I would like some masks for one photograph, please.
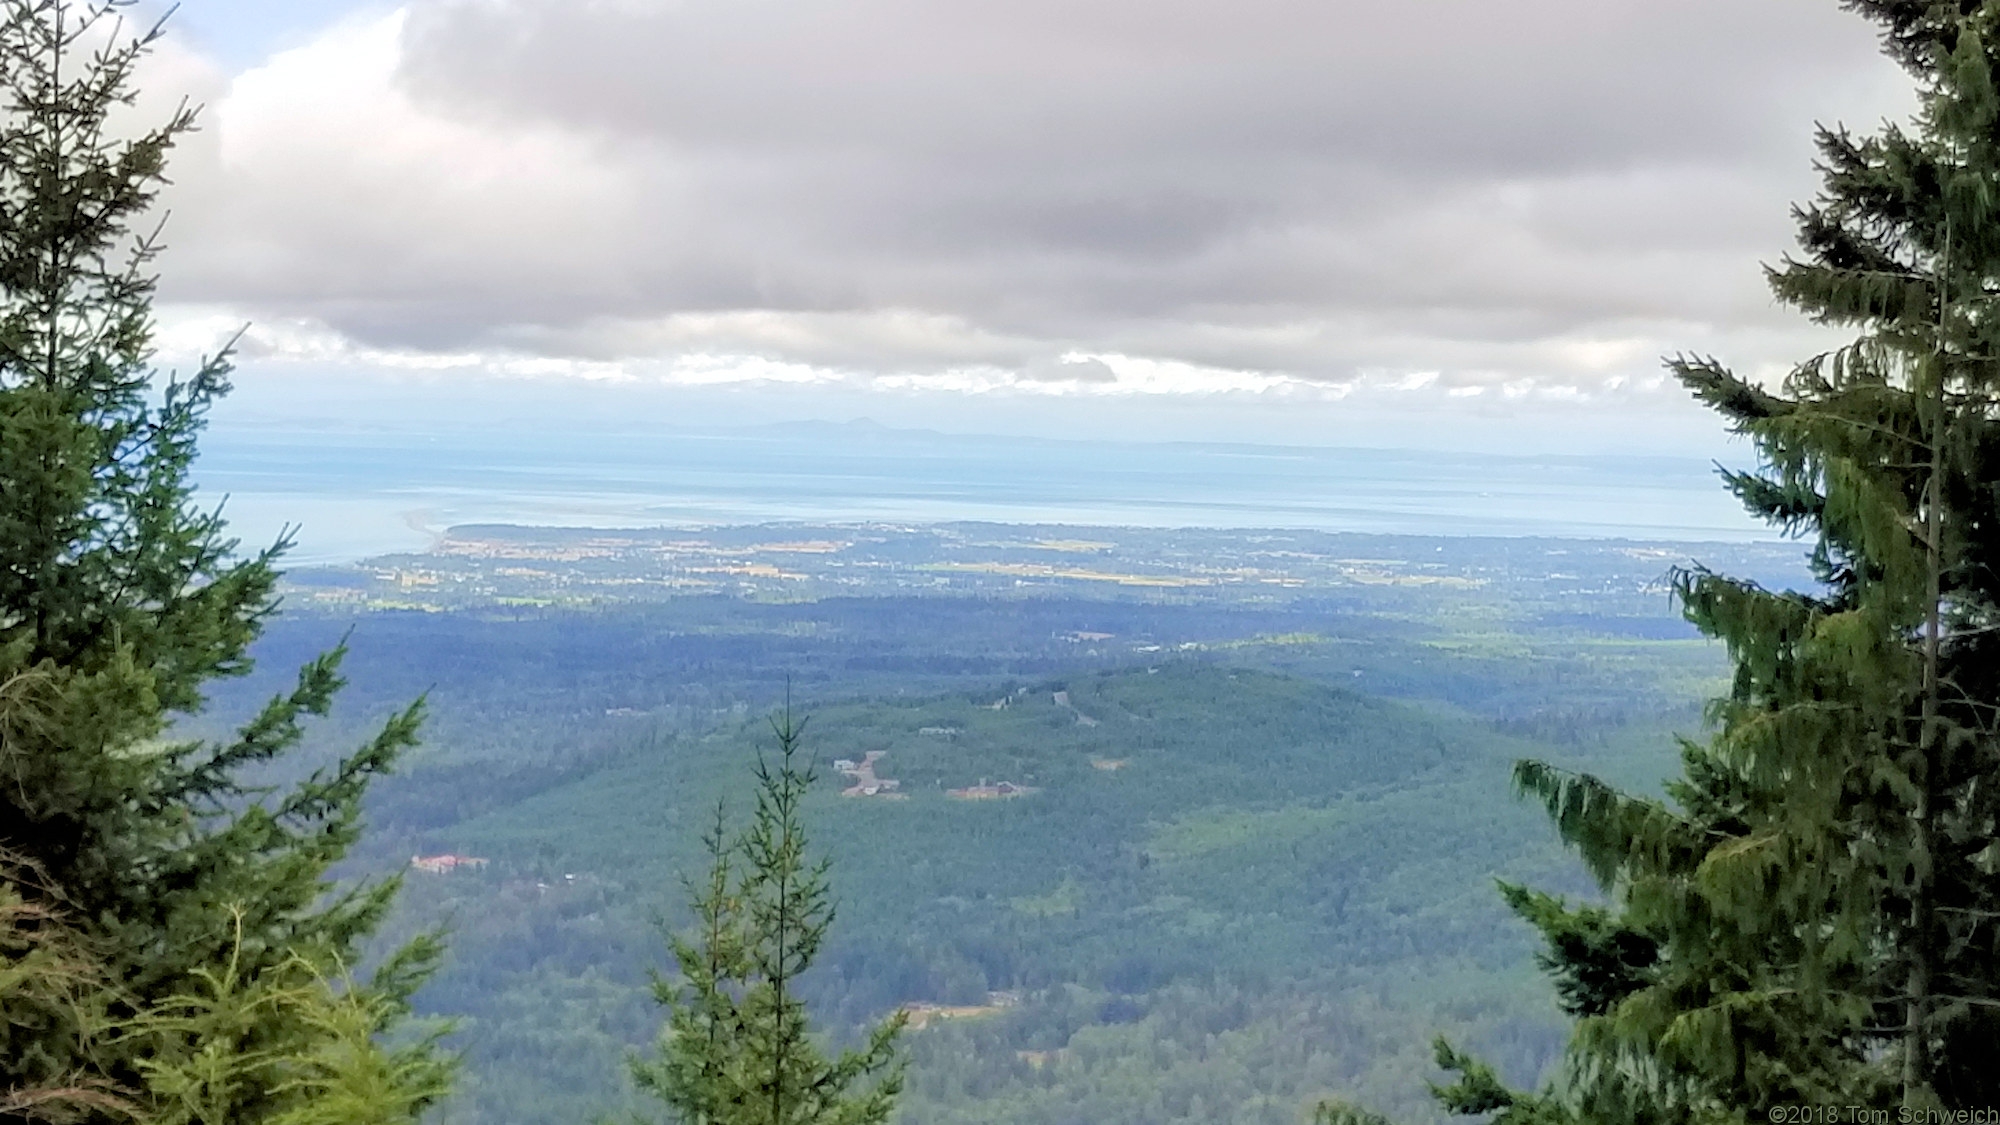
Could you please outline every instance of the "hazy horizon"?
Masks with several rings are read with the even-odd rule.
[[[218,430],[209,437],[197,474],[203,503],[227,494],[232,531],[250,547],[273,539],[283,524],[301,524],[293,564],[343,563],[378,554],[422,549],[448,526],[471,523],[598,527],[689,526],[776,522],[1035,523],[1141,527],[1278,528],[1394,534],[1611,538],[1682,542],[1772,539],[1721,488],[1710,462],[1691,457],[1480,453],[1224,442],[1096,441],[895,428],[865,419],[840,424],[801,422],[682,429],[498,430],[464,426],[275,427]]]

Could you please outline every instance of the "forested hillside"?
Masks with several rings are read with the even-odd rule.
[[[336,727],[428,687],[434,737],[373,799],[362,869],[398,869],[416,854],[485,859],[440,875],[414,871],[399,934],[440,920],[451,928],[452,960],[420,998],[426,1010],[460,1015],[468,1068],[446,1120],[564,1122],[625,1103],[621,1057],[657,1027],[643,974],[668,962],[655,921],[677,925],[704,818],[718,797],[736,799],[789,682],[820,777],[808,812],[834,866],[839,912],[826,955],[805,986],[836,1031],[911,1004],[919,1013],[903,1122],[1298,1122],[1320,1096],[1356,1091],[1425,1119],[1429,1035],[1446,1029],[1482,1047],[1524,1082],[1539,1073],[1559,1045],[1553,1000],[1531,967],[1532,936],[1492,893],[1493,876],[1587,889],[1533,812],[1506,795],[1512,759],[1537,753],[1647,783],[1661,775],[1670,732],[1699,730],[1698,699],[1715,687],[1721,653],[1682,634],[1663,597],[1638,593],[1660,564],[1646,553],[1562,614],[1516,587],[1448,590],[1429,608],[1398,586],[1296,589],[1281,597],[1099,594],[1087,581],[1008,597],[915,595],[771,601],[716,597],[287,617],[264,642],[274,665],[353,629],[350,700]],[[832,769],[870,756],[876,795],[841,797],[857,780]]]
[[[917,1065],[902,1120],[1060,1121],[1079,1111],[1098,1121],[1151,1121],[1177,1086],[1206,1092],[1167,1120],[1295,1121],[1311,1094],[1413,1076],[1411,1051],[1357,1050],[1395,1025],[1412,1034],[1433,1019],[1500,1050],[1531,1075],[1554,1046],[1524,962],[1530,944],[1491,894],[1490,875],[1564,879],[1568,866],[1535,839],[1535,815],[1501,798],[1507,764],[1529,746],[1462,719],[1253,670],[1177,662],[924,700],[862,702],[815,709],[807,733],[823,779],[812,817],[838,862],[839,925],[811,994],[835,1026],[862,1022],[902,1005],[1007,1006],[915,1032]],[[660,740],[639,756],[424,836],[423,847],[486,857],[487,867],[418,882],[415,892],[454,924],[455,963],[426,993],[427,1005],[472,1016],[467,1039],[482,1061],[468,1097],[504,1090],[510,1120],[555,1120],[526,1112],[577,1082],[549,1062],[568,1054],[601,1097],[612,1091],[619,1038],[644,1034],[648,1011],[629,982],[662,957],[648,917],[675,910],[677,877],[700,866],[694,846],[705,811],[739,782],[769,727],[756,717],[720,734]],[[844,798],[829,763],[875,752],[874,773],[901,783],[891,792]],[[1015,795],[966,798],[951,791],[1021,785]],[[1382,1020],[1351,1009],[1372,987]],[[1296,1100],[1259,1101],[1271,1089],[1296,1089]],[[1431,981],[1414,993],[1388,984]]]

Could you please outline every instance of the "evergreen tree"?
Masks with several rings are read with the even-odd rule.
[[[135,1116],[150,1125],[406,1125],[447,1092],[453,1065],[435,1051],[435,1034],[390,1047],[377,1037],[405,1014],[396,1000],[342,978],[340,964],[323,964],[299,953],[248,974],[252,961],[239,937],[226,964],[196,971],[194,987],[140,1013],[115,1030],[120,1039],[138,1045],[142,1087]],[[255,1110],[246,1114],[242,1090],[261,1091]],[[273,1025],[287,1029],[283,1037],[272,1034]]]
[[[196,989],[137,1011],[60,909],[26,899],[21,888],[40,884],[31,866],[0,853],[0,1018],[63,1028],[74,1069],[41,1085],[0,1088],[0,1114],[57,1122],[97,1118],[170,1125],[402,1125],[445,1091],[452,1068],[435,1050],[435,1035],[387,1047],[375,1037],[404,1013],[392,998],[338,979],[335,971],[298,954],[247,978],[240,936],[228,964],[195,972]],[[106,1062],[121,1057],[136,1059],[137,1086],[121,1083]],[[245,1086],[268,1092],[258,1113],[245,1115],[240,1092]],[[273,1022],[288,1025],[289,1035],[272,1035]]]
[[[7,99],[0,125],[0,683],[34,695],[33,720],[9,724],[0,743],[0,847],[16,852],[39,876],[16,891],[31,906],[56,896],[118,990],[114,1016],[157,1010],[169,997],[199,994],[203,975],[233,962],[242,980],[255,981],[298,958],[345,963],[388,905],[394,881],[335,892],[324,874],[355,838],[360,794],[415,737],[417,709],[398,715],[364,748],[284,794],[248,788],[244,774],[293,746],[307,717],[325,713],[340,683],[338,650],[314,661],[236,737],[218,745],[170,740],[172,720],[201,708],[205,682],[248,670],[247,648],[274,607],[275,564],[286,543],[239,560],[219,512],[197,507],[187,478],[208,408],[228,390],[226,350],[184,377],[157,380],[149,361],[158,227],[138,227],[164,180],[166,154],[195,124],[186,106],[149,129],[132,128],[133,73],[160,31],[127,32],[119,18],[128,1],[0,0],[0,89]],[[82,1059],[61,1009],[46,1006],[0,1019],[0,1089],[43,1089],[92,1064],[128,1088],[140,1085],[134,1055]],[[396,959],[371,996],[392,1007],[420,977],[429,948]],[[299,1020],[277,1011],[243,1038],[245,1049],[281,1049],[299,1034]],[[262,1117],[274,1090],[237,1083],[230,1120]]]
[[[829,860],[811,860],[801,813],[814,776],[800,758],[801,728],[788,712],[773,724],[777,740],[776,762],[760,757],[756,770],[757,794],[751,823],[738,839],[729,840],[721,807],[704,843],[710,862],[707,879],[689,894],[696,929],[671,943],[681,980],[655,979],[655,996],[669,1013],[655,1057],[633,1062],[634,1080],[689,1125],[880,1125],[887,1120],[903,1082],[895,1043],[906,1021],[900,1012],[870,1030],[862,1046],[830,1057],[815,1041],[797,983],[815,959],[835,916],[828,883]]]
[[[0,1114],[59,1120],[94,1110],[118,1115],[132,1112],[135,1104],[88,1064],[109,1025],[106,1010],[113,986],[101,967],[83,948],[60,914],[45,904],[29,901],[20,890],[32,880],[32,870],[16,858],[0,853],[0,1021],[44,1029],[59,1029],[73,1041],[65,1056],[77,1061],[66,1074],[46,1074],[35,1084],[12,1083],[0,1087]]]
[[[1513,1121],[1743,1121],[1783,1104],[1955,1109],[2000,1105],[2000,844],[2000,432],[1994,423],[2000,359],[2000,3],[1995,0],[1847,0],[1844,6],[1881,24],[1886,51],[1916,79],[1923,102],[1914,123],[1864,135],[1821,129],[1821,196],[1795,211],[1803,253],[1767,271],[1777,298],[1823,324],[1855,330],[1854,342],[1801,364],[1777,391],[1764,389],[1703,356],[1669,361],[1679,379],[1758,448],[1761,469],[1724,475],[1751,512],[1810,542],[1816,589],[1777,592],[1695,567],[1677,576],[1677,595],[1692,623],[1726,643],[1736,670],[1729,693],[1712,705],[1713,738],[1683,745],[1684,774],[1658,802],[1532,762],[1515,772],[1614,898],[1610,913],[1508,887],[1509,901],[1549,939],[1546,959],[1577,1022],[1562,1079],[1539,1096],[1506,1090],[1489,1071],[1440,1045],[1440,1059],[1461,1081],[1439,1092],[1447,1107]]]
[[[735,845],[728,835],[724,805],[717,803],[714,826],[702,838],[709,865],[706,881],[698,888],[688,881],[688,902],[696,922],[690,936],[670,935],[670,946],[681,978],[677,982],[655,972],[652,983],[654,998],[670,1013],[654,1060],[633,1060],[632,1069],[637,1085],[660,1098],[682,1121],[704,1125],[725,1120],[731,1084],[740,1080],[734,1072],[742,1018],[734,986],[748,978],[751,967],[743,943],[746,927],[735,869]]]

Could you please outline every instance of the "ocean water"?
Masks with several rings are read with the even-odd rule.
[[[329,563],[424,547],[454,523],[495,523],[609,527],[717,525],[778,521],[923,523],[964,520],[1164,527],[1264,527],[1383,533],[1542,536],[1689,541],[1770,539],[1772,533],[1743,513],[1705,460],[1655,457],[1512,457],[1399,450],[1180,443],[1090,442],[941,434],[856,423],[779,425],[701,432],[592,432],[395,428],[220,429],[208,435],[196,477],[203,502],[221,501],[247,548],[296,527],[293,563]]]

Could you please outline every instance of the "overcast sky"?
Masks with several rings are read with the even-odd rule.
[[[1713,430],[1659,376],[1662,353],[1699,350],[1768,376],[1827,341],[1769,299],[1758,268],[1792,247],[1787,205],[1813,192],[1810,134],[1815,119],[1867,127],[1910,108],[1903,77],[1876,54],[1872,29],[1830,0],[426,0],[399,6],[316,0],[185,0],[147,88],[204,102],[203,131],[176,154],[162,310],[168,359],[201,350],[246,319],[244,410],[369,410],[375,400],[538,403],[533,410],[759,418],[861,415],[955,429],[1117,427],[1125,434],[1422,444],[1450,435],[1563,450]]]

